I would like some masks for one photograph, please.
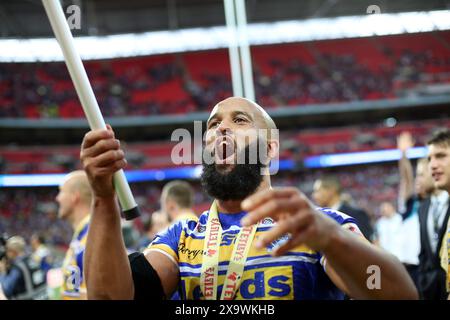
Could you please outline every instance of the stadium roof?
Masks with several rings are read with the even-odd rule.
[[[62,0],[64,7],[74,4],[80,5],[82,16],[81,30],[75,32],[76,35],[105,35],[123,33],[130,33],[203,27],[220,26],[225,24],[223,0]],[[441,10],[450,8],[450,2],[446,0],[398,0],[394,1],[382,0],[375,1],[370,0],[247,0],[248,21],[251,23],[287,20],[297,20],[313,18],[361,15],[366,14],[367,8],[371,5],[378,5],[382,13],[396,13],[401,12]],[[53,37],[52,33],[40,0],[21,0],[7,1],[1,0],[0,5],[0,38],[20,38]]]
[[[420,12],[388,13],[327,18],[319,18],[261,23],[248,23],[244,33],[250,45],[260,45],[362,37],[450,30],[450,10],[437,10],[439,11]],[[153,31],[141,33],[133,33],[102,36],[76,36],[75,45],[83,60],[105,59],[206,50],[226,48],[230,45],[235,45],[235,39],[230,29],[224,26],[193,28],[165,31]],[[0,39],[0,62],[36,62],[63,61],[63,56],[55,38],[13,39]]]

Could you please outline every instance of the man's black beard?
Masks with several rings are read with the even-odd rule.
[[[205,191],[212,197],[223,201],[232,200],[241,200],[254,193],[263,180],[262,168],[265,167],[258,158],[255,164],[247,164],[248,161],[244,164],[235,164],[231,171],[222,173],[217,170],[216,163],[208,164],[203,161],[203,170],[201,176],[201,183]],[[246,160],[249,159],[250,145],[244,149]]]

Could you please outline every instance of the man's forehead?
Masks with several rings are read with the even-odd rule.
[[[445,144],[433,144],[428,146],[428,150],[429,154],[439,152],[449,152],[450,150],[450,146],[449,146]]]
[[[249,102],[243,99],[236,99],[230,100],[226,100],[221,102],[216,105],[211,112],[209,119],[210,118],[220,115],[224,115],[228,113],[233,113],[240,112],[248,114],[254,118],[257,108],[249,103]]]
[[[73,182],[73,175],[68,174],[68,175],[65,176],[59,187],[61,189],[65,189],[69,187]]]
[[[75,183],[76,182],[81,181],[85,179],[87,179],[86,173],[85,172],[81,170],[76,170],[78,171],[74,171],[68,174],[64,177],[62,182],[60,185],[60,186],[64,186],[66,187],[71,185]]]
[[[428,146],[428,160],[429,160],[433,157],[438,155],[445,154],[449,153],[450,149],[442,145],[437,145],[433,144]]]

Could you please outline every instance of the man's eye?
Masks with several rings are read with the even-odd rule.
[[[211,122],[209,125],[209,128],[213,128],[217,126],[219,122],[217,121],[213,121],[215,122]]]
[[[237,123],[241,123],[247,121],[245,119],[241,118],[236,118],[235,121]]]

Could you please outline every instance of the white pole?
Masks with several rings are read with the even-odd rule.
[[[58,0],[42,0],[51,25],[56,38],[62,50],[65,60],[68,69],[89,124],[92,130],[102,129],[106,129],[105,123],[85,70],[80,57],[77,52],[74,44],[74,40],[68,25],[62,8]],[[114,173],[114,184],[124,215],[127,220],[135,218],[139,215],[139,211],[128,184],[123,169]]]
[[[241,54],[242,62],[242,74],[244,90],[244,94],[245,98],[255,101],[255,94],[253,78],[252,63],[251,56],[248,39],[246,11],[245,0],[235,0],[236,5],[237,19],[237,29],[239,37],[239,45]]]
[[[226,22],[228,34],[229,44],[229,55],[231,70],[233,92],[233,96],[244,97],[242,82],[242,76],[240,62],[238,44],[237,37],[236,22],[236,18],[234,4],[234,0],[224,0],[224,5]]]

